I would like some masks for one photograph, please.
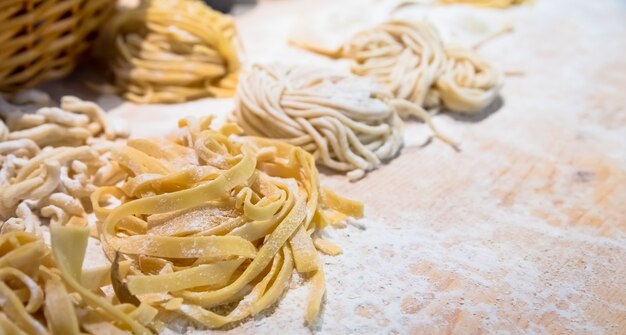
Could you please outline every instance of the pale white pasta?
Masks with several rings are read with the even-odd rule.
[[[372,78],[394,93],[395,98],[408,100],[426,109],[436,111],[443,107],[446,111],[462,113],[478,113],[496,100],[503,82],[503,74],[483,59],[471,48],[461,48],[445,45],[435,28],[427,21],[410,22],[401,20],[391,20],[357,33],[337,50],[325,50],[293,39],[294,44],[312,51],[325,54],[329,56],[347,58],[353,61],[352,71],[358,75]],[[509,27],[497,33],[508,32]]]
[[[453,48],[445,46],[435,28],[428,21],[411,22],[398,20],[383,23],[371,29],[360,32],[344,45],[342,55],[355,61],[353,73],[374,78],[394,92],[396,97],[409,100],[428,109],[436,108],[442,105],[451,112],[474,113],[481,111],[495,100],[502,85],[502,75],[471,49]]]
[[[0,99],[0,154],[0,232],[19,230],[41,235],[42,218],[53,224],[86,223],[87,212],[84,205],[97,186],[110,185],[124,178],[125,174],[116,164],[110,161],[109,155],[95,139],[101,136],[107,143],[116,138],[127,136],[127,131],[109,121],[100,107],[93,103],[84,101],[74,97],[62,97],[60,107],[46,107],[51,102],[45,95],[36,91],[28,91],[12,97],[12,102],[20,105],[9,103],[4,98]]]
[[[362,178],[365,173],[378,167],[381,163],[394,157],[401,149],[403,126],[400,116],[413,115],[421,118],[428,123],[438,137],[451,142],[435,130],[428,115],[420,106],[402,99],[396,99],[389,90],[369,79],[322,69],[298,66],[274,65],[255,65],[241,78],[236,97],[235,119],[247,133],[280,139],[303,148],[314,155],[317,162],[332,169],[346,172],[352,180]]]

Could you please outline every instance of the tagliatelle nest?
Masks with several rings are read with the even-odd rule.
[[[206,97],[225,97],[232,96],[236,85],[240,66],[238,55],[238,41],[234,20],[230,17],[214,11],[199,0],[147,0],[138,8],[121,12],[107,25],[100,40],[97,54],[104,61],[108,63],[114,74],[114,86],[129,100],[140,103],[174,103]]]
[[[153,320],[157,313],[156,309],[146,304],[135,306],[128,304],[120,304],[103,294],[100,288],[109,284],[109,269],[101,269],[85,272],[81,271],[89,230],[85,227],[55,225],[51,227],[52,250],[47,246],[41,238],[26,232],[16,231],[0,234],[0,295],[2,302],[0,312],[0,334],[30,334],[35,335],[88,333],[93,335],[134,333],[145,335],[153,333],[145,324],[158,324]]]
[[[124,178],[124,172],[111,162],[107,153],[113,144],[111,140],[128,135],[126,130],[109,122],[101,109],[93,103],[67,96],[62,98],[60,107],[40,107],[50,102],[47,96],[31,91],[14,97],[14,102],[22,106],[10,104],[4,100],[0,100],[0,190],[0,233],[15,230],[23,230],[39,235],[43,218],[57,224],[86,224],[87,214],[90,208],[89,197],[97,186],[111,185]]]
[[[120,186],[99,188],[92,196],[94,211],[98,217],[102,244],[107,255],[115,263],[117,253],[132,264],[129,274],[120,279],[115,292],[125,300],[146,303],[160,310],[181,315],[209,328],[216,328],[257,314],[275,303],[288,286],[293,270],[311,278],[312,288],[305,319],[312,324],[316,319],[325,290],[323,267],[317,249],[330,254],[341,253],[340,249],[319,236],[318,232],[328,224],[336,225],[349,216],[360,217],[363,213],[363,205],[340,197],[319,185],[318,173],[312,156],[300,148],[278,141],[253,137],[236,137],[241,130],[233,124],[228,124],[219,131],[210,130],[211,119],[188,118],[179,122],[185,132],[179,141],[133,139],[128,141],[128,146],[115,152],[113,157],[129,175]]]

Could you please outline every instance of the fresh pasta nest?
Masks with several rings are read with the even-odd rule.
[[[370,80],[350,75],[344,75],[321,69],[306,67],[292,67],[277,65],[255,65],[241,80],[238,89],[235,116],[238,123],[246,133],[280,139],[303,148],[312,154],[319,163],[335,170],[348,172],[353,179],[361,178],[365,172],[376,168],[384,161],[396,155],[401,148],[403,131],[402,122],[392,101],[393,97],[390,92]]]
[[[32,90],[14,97],[14,102],[22,106],[12,105],[4,100],[0,100],[0,190],[0,233],[16,230],[23,230],[41,236],[42,219],[58,224],[86,224],[87,216],[90,209],[89,196],[98,186],[112,185],[123,178],[124,174],[110,159],[108,152],[115,138],[127,136],[127,129],[107,120],[102,110],[96,104],[68,96],[62,98],[60,107],[41,107],[50,103],[49,98],[45,95]]]
[[[409,100],[426,108],[436,108],[442,105],[452,112],[467,113],[475,113],[481,111],[495,100],[502,84],[502,75],[473,51],[469,49],[449,48],[445,47],[435,28],[426,21],[412,22],[398,20],[383,23],[371,29],[360,32],[344,45],[342,52],[343,56],[354,60],[353,73],[374,78],[394,92],[395,97]]]
[[[180,120],[185,132],[178,141],[134,139],[128,141],[127,146],[114,152],[115,159],[129,175],[119,186],[102,187],[91,196],[104,250],[115,266],[117,255],[131,263],[129,274],[120,278],[116,291],[120,299],[148,304],[163,313],[173,313],[210,328],[216,328],[258,313],[276,303],[288,284],[294,269],[311,279],[312,287],[305,319],[312,324],[318,314],[324,291],[324,274],[317,250],[332,254],[340,253],[340,249],[319,237],[317,232],[328,224],[336,225],[349,216],[361,217],[363,209],[361,204],[339,197],[329,190],[319,186],[318,174],[312,156],[300,148],[268,139],[234,136],[242,131],[234,124],[227,124],[218,131],[210,129],[211,118]]]
[[[51,227],[52,250],[45,244],[43,239],[30,233],[19,231],[11,231],[0,235],[0,295],[2,299],[2,307],[0,311],[0,334],[31,334],[36,335],[59,334],[123,334],[130,331],[134,334],[150,334],[154,332],[146,324],[156,324],[153,320],[157,313],[156,309],[146,304],[135,306],[131,304],[119,304],[103,294],[100,288],[109,284],[109,269],[98,269],[87,271],[81,271],[89,230],[84,227],[55,225]]]
[[[227,97],[232,95],[236,86],[240,64],[238,59],[237,36],[234,20],[230,17],[214,11],[199,0],[149,0],[137,8],[119,13],[106,27],[99,42],[98,55],[109,64],[114,76],[114,85],[128,100],[139,103],[176,103],[206,97]]]
[[[442,107],[451,112],[466,113],[478,113],[497,99],[503,80],[503,75],[471,49],[446,46],[433,26],[424,20],[415,23],[401,20],[394,20],[382,23],[372,28],[364,30],[356,34],[337,50],[325,50],[293,41],[297,45],[315,52],[319,52],[335,57],[343,57],[355,61],[351,71],[358,75],[372,78],[392,92],[396,98],[410,101],[426,109],[436,110]]]
[[[313,67],[256,64],[242,76],[236,97],[235,119],[246,133],[277,139],[299,146],[311,153],[318,163],[335,170],[346,172],[351,180],[361,179],[366,172],[377,168],[384,161],[395,157],[401,148],[403,141],[403,124],[400,116],[415,116],[426,122],[437,137],[448,143],[454,143],[435,128],[428,113],[419,106],[404,99],[396,99],[390,91],[370,79]]]

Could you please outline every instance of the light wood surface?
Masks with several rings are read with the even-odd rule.
[[[406,144],[400,156],[355,184],[340,175],[323,175],[323,183],[366,204],[366,219],[344,229],[326,231],[329,238],[343,247],[344,255],[324,258],[327,275],[327,294],[320,321],[314,331],[320,334],[544,333],[565,334],[626,334],[626,1],[536,0],[534,4],[505,10],[489,10],[455,6],[433,10],[433,19],[439,27],[460,28],[511,23],[516,31],[487,44],[480,51],[502,69],[522,74],[506,78],[501,109],[471,119],[444,114],[434,119],[443,131],[463,142],[459,153],[439,141],[422,146],[429,133],[422,123],[411,121],[407,124]],[[335,62],[287,46],[287,39],[297,24],[332,6],[337,14],[342,2],[302,1],[262,1],[259,6],[239,11],[237,19],[249,61],[275,61],[344,67],[344,62]],[[129,121],[135,137],[172,133],[180,116],[212,114],[224,119],[234,106],[232,100],[203,100],[179,105],[137,106],[110,96],[94,97],[115,115]],[[228,332],[233,334],[310,333],[303,320],[308,288],[296,277],[276,309],[244,322]],[[83,84],[74,79],[46,86],[56,95],[79,92]],[[368,17],[368,7],[363,0],[363,17]]]

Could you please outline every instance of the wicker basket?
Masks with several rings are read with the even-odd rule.
[[[99,29],[113,13],[115,8],[115,0],[0,0],[0,91],[13,91],[37,85],[43,81],[64,76],[73,69],[77,60],[90,45]]]

